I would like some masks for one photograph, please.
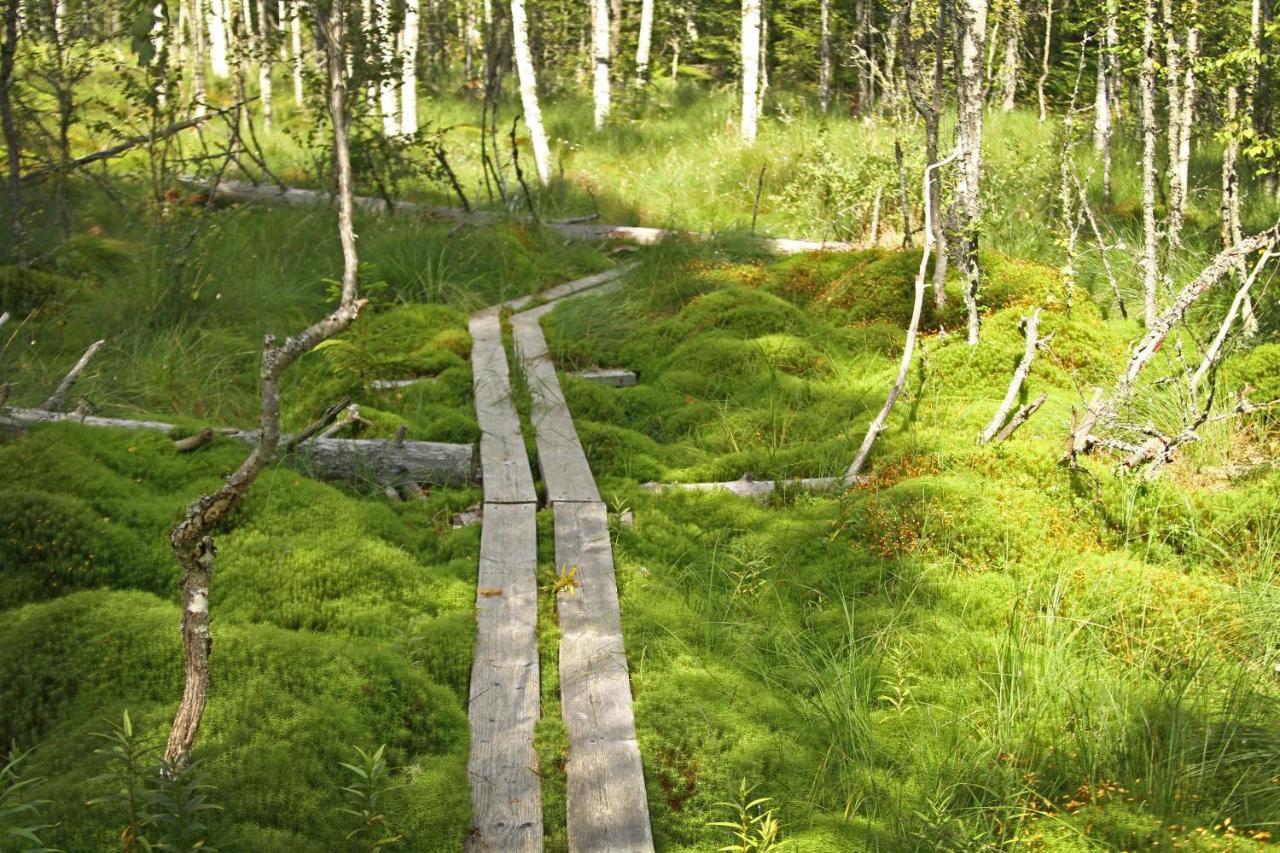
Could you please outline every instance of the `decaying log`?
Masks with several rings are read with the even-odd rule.
[[[600,224],[585,222],[564,221],[542,223],[563,236],[589,241],[618,240],[651,246],[669,238],[681,238],[700,242],[714,239],[716,235],[708,233],[647,227]],[[211,188],[209,182],[188,178],[187,182],[212,192],[216,199],[240,203],[257,202],[302,206],[330,203],[330,196],[326,193],[305,189],[253,184],[241,181],[223,180]],[[355,196],[354,206],[366,212],[384,214],[389,212],[416,213],[463,224],[487,225],[502,221],[505,217],[485,212],[395,200],[388,203],[385,199]],[[778,254],[790,254],[818,251],[845,252],[867,247],[840,241],[816,241],[785,238],[766,238],[762,242],[769,251]]]
[[[192,452],[206,445],[212,441],[214,437],[214,431],[210,428],[206,428],[193,435],[182,439],[178,439],[174,441],[174,449],[180,453],[185,453]]]
[[[66,396],[90,361],[106,342],[103,340],[98,340],[89,346],[79,360],[67,374],[52,395],[42,404],[41,408],[47,411],[54,412],[60,411],[64,408]]]
[[[990,421],[982,432],[978,440],[979,446],[988,443],[997,435],[1009,414],[1028,375],[1038,349],[1042,344],[1038,337],[1038,327],[1041,309],[1037,309],[1022,321],[1026,342],[1024,354],[1014,373],[1004,399]]]
[[[465,486],[480,482],[475,445],[416,441],[405,441],[399,444],[394,441],[365,439],[313,438],[286,455],[289,461],[319,479],[388,484],[428,483],[434,485]],[[42,423],[68,421],[88,426],[153,431],[169,434],[175,430],[175,425],[162,422],[74,415],[34,409],[0,408],[0,432],[18,433]],[[257,430],[228,430],[221,435],[255,447],[260,437]],[[281,436],[281,449],[290,449],[291,437]],[[195,447],[179,447],[188,452]]]
[[[844,479],[839,477],[803,478],[780,480],[756,480],[748,474],[740,479],[726,482],[679,483],[646,483],[641,486],[643,490],[653,493],[660,493],[670,491],[694,491],[713,492],[724,491],[743,497],[748,497],[758,500],[763,500],[779,491],[827,492],[839,490],[845,486]]]

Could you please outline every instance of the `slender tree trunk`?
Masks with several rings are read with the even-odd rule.
[[[591,0],[593,13],[592,21],[593,90],[594,102],[594,126],[596,130],[602,129],[608,119],[611,108],[611,91],[610,11],[609,0]]]
[[[13,76],[19,33],[18,23],[21,4],[15,0],[7,0],[3,8],[4,40],[0,45],[0,123],[5,141],[8,172],[7,190],[9,213],[9,223],[14,242],[15,260],[19,267],[25,267],[27,263],[25,222],[22,214],[21,186],[21,141],[13,109]]]
[[[210,533],[242,502],[259,474],[274,462],[280,438],[280,380],[291,365],[301,356],[325,340],[342,332],[356,317],[365,303],[357,298],[358,261],[352,220],[353,200],[346,118],[343,44],[345,40],[341,5],[335,4],[334,16],[316,22],[326,46],[326,65],[330,79],[330,109],[334,135],[334,151],[338,185],[338,230],[344,258],[341,299],[338,309],[278,346],[272,336],[266,336],[260,372],[261,403],[259,441],[246,459],[215,493],[195,501],[170,536],[172,550],[182,570],[182,629],[185,669],[184,690],[165,750],[166,773],[177,775],[185,770],[201,724],[209,687],[209,663],[212,645],[210,610],[211,583],[216,549]]]
[[[765,4],[766,0],[759,0],[761,8],[760,29],[759,72],[760,77],[757,89],[757,97],[756,110],[757,122],[764,113],[765,98],[769,86],[768,65],[768,23],[767,8]]]
[[[1180,245],[1180,231],[1185,202],[1185,186],[1182,182],[1180,171],[1177,167],[1181,121],[1182,93],[1181,45],[1177,35],[1172,4],[1171,0],[1161,0],[1161,25],[1165,34],[1165,62],[1164,66],[1167,110],[1167,165],[1169,190],[1166,236],[1170,249]]]
[[[1155,0],[1144,0],[1143,40],[1140,85],[1143,148],[1142,163],[1142,197],[1144,240],[1142,259],[1144,298],[1144,318],[1148,327],[1155,322],[1157,315],[1157,286],[1159,273],[1157,257],[1157,232],[1155,212],[1156,196],[1156,149],[1158,132],[1155,108],[1157,64],[1155,40],[1156,14]]]
[[[511,0],[511,20],[514,52],[525,124],[529,129],[535,163],[541,185],[546,186],[552,181],[551,157],[542,119],[538,97],[536,76],[529,44],[528,27],[524,0]]]
[[[152,69],[157,108],[162,111],[165,109],[168,97],[168,69],[169,31],[166,7],[164,3],[156,3],[152,8],[153,23],[150,32],[150,37],[155,54],[152,63]]]
[[[258,63],[259,90],[263,115],[264,129],[269,132],[272,126],[273,112],[273,90],[272,86],[273,54],[270,47],[266,0],[257,0],[257,26],[256,51]]]
[[[382,68],[382,75],[378,85],[378,98],[384,134],[389,137],[397,136],[401,132],[399,116],[400,112],[395,78],[391,72],[393,68],[399,70],[397,66],[395,46],[395,35],[391,28],[389,0],[376,0],[373,5],[374,20],[371,29],[376,39]]]
[[[412,135],[418,132],[418,111],[417,66],[419,31],[419,0],[405,0],[404,9],[401,79],[400,91],[401,113],[401,134]]]
[[[978,255],[981,213],[979,187],[981,170],[981,150],[984,104],[983,59],[988,8],[987,0],[962,0],[957,5],[957,93],[958,107],[956,138],[961,160],[957,184],[957,194],[961,247],[965,279],[965,300],[968,311],[968,341],[971,346],[978,344],[980,320],[977,300],[980,274]]]
[[[192,54],[192,80],[193,90],[192,94],[193,112],[196,117],[203,117],[207,111],[207,92],[205,72],[207,59],[207,51],[205,29],[205,15],[204,0],[191,0],[192,6],[190,15]]]
[[[1199,56],[1198,4],[1192,1],[1187,13],[1190,20],[1186,36],[1183,79],[1181,90],[1182,101],[1178,113],[1179,118],[1177,156],[1174,166],[1180,189],[1179,206],[1170,212],[1170,240],[1173,245],[1179,245],[1182,226],[1185,220],[1185,210],[1190,190],[1189,175],[1189,165],[1191,157],[1191,137],[1194,120],[1197,83],[1195,65]]]
[[[291,10],[290,23],[290,42],[292,66],[292,74],[293,96],[295,104],[300,107],[304,102],[305,95],[303,78],[304,56],[302,33],[302,22],[301,13],[303,0],[294,0]]]
[[[1037,82],[1037,92],[1039,108],[1039,120],[1044,123],[1047,119],[1047,106],[1045,88],[1050,68],[1050,59],[1052,39],[1053,15],[1053,0],[1045,0],[1044,25],[1045,25],[1041,67],[1041,73]]]
[[[647,85],[649,77],[649,68],[654,8],[654,0],[642,0],[640,26],[636,55],[636,86],[642,88]]]
[[[1004,52],[999,74],[999,79],[1002,96],[1002,111],[1011,112],[1015,107],[1018,81],[1020,69],[1020,41],[1022,25],[1021,12],[1016,4],[1010,10],[1009,28],[1004,44]],[[943,250],[939,249],[939,256],[944,254]]]
[[[1221,235],[1224,249],[1240,242],[1243,238],[1240,214],[1240,192],[1238,176],[1238,163],[1240,143],[1241,121],[1239,105],[1239,87],[1233,82],[1227,90],[1225,125],[1226,137],[1223,150],[1222,163]],[[1240,291],[1240,307],[1243,318],[1243,331],[1248,338],[1254,336],[1259,328],[1248,287]],[[1242,258],[1235,272],[1237,280],[1243,282],[1245,278],[1245,266]],[[1198,381],[1193,379],[1193,390]]]
[[[208,11],[209,53],[211,74],[217,79],[227,79],[230,75],[227,24],[228,19],[227,4],[235,0],[209,0]]]
[[[741,37],[741,73],[742,81],[741,138],[747,142],[754,142],[757,136],[758,110],[757,92],[759,80],[759,54],[761,39],[761,0],[742,0]]]
[[[1113,121],[1111,108],[1113,80],[1109,72],[1109,63],[1110,51],[1104,38],[1099,40],[1098,54],[1097,58],[1094,136],[1094,148],[1100,153],[1103,163],[1103,187],[1104,195],[1109,201],[1111,194]]]
[[[830,24],[830,0],[820,0],[819,81],[819,101],[822,114],[826,115],[829,111],[832,93],[832,68],[830,39],[831,35]]]

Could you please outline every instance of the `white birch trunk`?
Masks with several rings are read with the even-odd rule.
[[[258,0],[257,6],[258,20],[258,30],[256,42],[258,65],[259,90],[263,113],[264,129],[269,132],[272,126],[273,110],[272,72],[273,62],[268,40],[266,7],[265,0]]]
[[[602,129],[609,116],[611,104],[610,67],[611,62],[610,39],[610,13],[609,0],[592,0],[592,46],[593,66],[594,126],[596,130]]]
[[[742,102],[741,126],[740,131],[742,140],[753,143],[757,136],[758,114],[758,87],[759,81],[761,29],[761,0],[742,0],[741,46]]]
[[[528,128],[536,167],[541,185],[546,186],[552,181],[551,157],[541,114],[537,91],[537,81],[530,48],[524,0],[511,0],[511,22],[514,51],[525,124]]]
[[[1170,248],[1180,246],[1180,233],[1185,202],[1185,185],[1178,167],[1181,115],[1183,103],[1182,94],[1181,47],[1174,24],[1172,4],[1171,0],[1161,0],[1161,16],[1166,38],[1165,61],[1167,113],[1168,117],[1167,136],[1169,181],[1168,212],[1166,227],[1166,237]]]
[[[1053,0],[1046,0],[1045,15],[1045,28],[1042,58],[1041,74],[1037,82],[1037,91],[1039,107],[1039,120],[1044,123],[1047,119],[1047,105],[1045,91],[1045,85],[1047,81],[1049,70],[1053,16]]]
[[[1108,148],[1111,132],[1110,98],[1109,81],[1106,65],[1107,54],[1105,45],[1099,43],[1096,74],[1096,86],[1094,110],[1094,129],[1093,138],[1095,151],[1103,152]]]
[[[1184,62],[1185,66],[1181,90],[1182,101],[1178,113],[1179,125],[1177,129],[1177,155],[1174,166],[1181,192],[1178,198],[1179,206],[1170,212],[1170,240],[1173,245],[1180,244],[1180,233],[1185,220],[1185,212],[1189,188],[1189,165],[1191,154],[1191,136],[1194,117],[1197,86],[1195,67],[1199,54],[1199,31],[1195,21],[1196,7],[1193,3],[1189,11],[1192,21],[1187,31]]]
[[[1002,111],[1008,113],[1015,108],[1018,79],[1020,68],[1020,39],[1022,22],[1019,10],[1016,6],[1011,10],[1008,33],[1005,40],[1003,57],[999,72],[1002,96]]]
[[[163,110],[166,104],[168,95],[167,88],[167,31],[166,6],[163,2],[154,4],[152,11],[153,19],[150,37],[155,54],[155,60],[156,76],[155,89],[158,107]]]
[[[1144,304],[1144,318],[1148,327],[1155,323],[1157,316],[1157,285],[1159,273],[1157,259],[1157,232],[1155,214],[1156,194],[1155,190],[1157,130],[1155,108],[1157,67],[1155,40],[1156,12],[1155,0],[1145,0],[1144,9],[1142,60],[1140,79],[1141,113],[1143,146],[1142,165],[1142,199],[1144,234],[1144,245],[1141,263],[1143,274]]]
[[[407,135],[416,134],[418,127],[417,61],[419,32],[419,0],[406,0],[404,12],[403,41],[401,58],[402,70],[400,91],[401,109],[401,123],[400,132]]]
[[[648,82],[654,8],[654,0],[642,0],[640,25],[636,56],[636,85],[643,88]]]
[[[230,77],[230,68],[228,59],[227,12],[227,3],[232,0],[209,0],[208,13],[209,50],[210,70],[215,78],[224,79]]]
[[[768,20],[764,4],[764,0],[760,0],[761,4],[760,43],[759,61],[760,79],[757,91],[757,102],[756,109],[757,121],[764,112],[765,97],[769,86],[768,69]]]
[[[957,81],[958,109],[956,137],[961,159],[957,183],[957,198],[960,217],[960,246],[966,280],[965,301],[968,312],[968,344],[978,344],[980,323],[977,300],[980,273],[978,258],[979,233],[981,212],[979,192],[984,99],[983,61],[988,9],[987,0],[961,0],[957,7],[958,40],[957,45]]]
[[[303,71],[304,63],[301,14],[302,0],[295,0],[291,11],[290,24],[290,43],[292,66],[292,76],[293,94],[295,105],[300,106],[304,103],[304,94]]]
[[[832,92],[831,80],[832,72],[830,41],[830,0],[821,0],[820,9],[820,25],[819,58],[820,62],[819,77],[819,99],[821,112],[825,115],[829,112]]]
[[[192,0],[192,7],[190,19],[192,32],[192,93],[193,113],[195,117],[203,117],[207,112],[207,97],[205,73],[206,62],[205,11],[203,0]]]

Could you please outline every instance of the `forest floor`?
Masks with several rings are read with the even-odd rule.
[[[762,505],[724,494],[647,493],[643,483],[840,474],[893,379],[919,253],[884,250],[770,259],[744,233],[641,250],[621,290],[565,302],[543,322],[572,413],[612,519],[624,631],[655,841],[661,851],[710,851],[732,843],[741,799],[769,798],[746,817],[770,810],[791,850],[1262,848],[1280,823],[1280,485],[1274,420],[1216,423],[1157,481],[1117,476],[1104,459],[1073,472],[1057,465],[1074,404],[1114,376],[1140,326],[1118,315],[1094,253],[1082,258],[1080,290],[1067,293],[1046,199],[1056,178],[1052,133],[1021,113],[994,123],[991,231],[982,344],[966,346],[955,285],[945,311],[925,311],[923,354],[872,459],[868,482],[838,495],[783,494]],[[420,500],[392,504],[377,489],[323,484],[282,466],[265,474],[220,540],[213,592],[213,687],[197,755],[220,811],[206,814],[210,841],[221,850],[344,850],[352,818],[340,811],[353,749],[385,745],[398,782],[382,809],[405,850],[458,850],[468,830],[467,719],[479,526],[452,528],[450,515],[479,501],[479,489],[433,489]],[[114,849],[126,820],[120,803],[84,804],[112,790],[99,733],[128,711],[145,745],[161,745],[180,690],[179,603],[166,534],[186,503],[238,463],[244,446],[220,439],[196,454],[176,455],[168,438],[55,424],[0,446],[0,740],[29,748],[48,843],[70,850]],[[0,362],[16,403],[37,403],[92,339],[109,341],[77,389],[102,413],[177,421],[183,429],[253,423],[254,369],[262,333],[296,328],[325,307],[325,281],[340,265],[331,212],[246,206],[207,213],[179,208],[154,228],[116,222],[106,201],[85,196],[75,237],[51,260],[43,291],[37,316],[4,329]],[[360,402],[370,436],[475,442],[467,311],[617,264],[611,246],[567,243],[530,224],[465,229],[399,216],[358,222],[368,311],[348,334],[300,362],[284,388],[286,428],[298,428],[344,393]],[[559,214],[581,213],[591,187],[605,219],[718,230],[746,229],[762,154],[736,152],[714,100],[691,119],[656,112],[572,153]],[[799,194],[816,176],[861,175],[853,150],[892,151],[888,130],[845,121],[806,143],[803,119],[774,125],[761,233],[860,238],[864,221],[845,209],[843,230],[814,227],[821,205],[867,196],[865,184]],[[543,705],[538,738],[548,850],[564,850],[563,764],[549,511],[539,513]],[[1036,360],[1026,391],[1050,400],[1009,443],[976,446],[1024,347],[1018,321],[1039,306],[1053,345]],[[1231,356],[1218,378],[1225,390],[1252,383],[1257,401],[1280,397],[1277,318],[1264,314],[1262,344]],[[1098,207],[1116,241],[1131,239],[1134,209],[1121,168],[1116,204]],[[589,366],[636,370],[637,386],[610,389],[566,375]],[[1209,212],[1192,239],[1191,259],[1215,238]],[[374,379],[430,380],[379,392]],[[1113,259],[1130,294],[1130,252]],[[669,140],[668,176],[652,151]]]

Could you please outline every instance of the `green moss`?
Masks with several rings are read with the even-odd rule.
[[[35,309],[54,309],[71,297],[82,285],[76,280],[57,273],[13,266],[2,266],[0,270],[0,310],[16,316],[21,316]]]

